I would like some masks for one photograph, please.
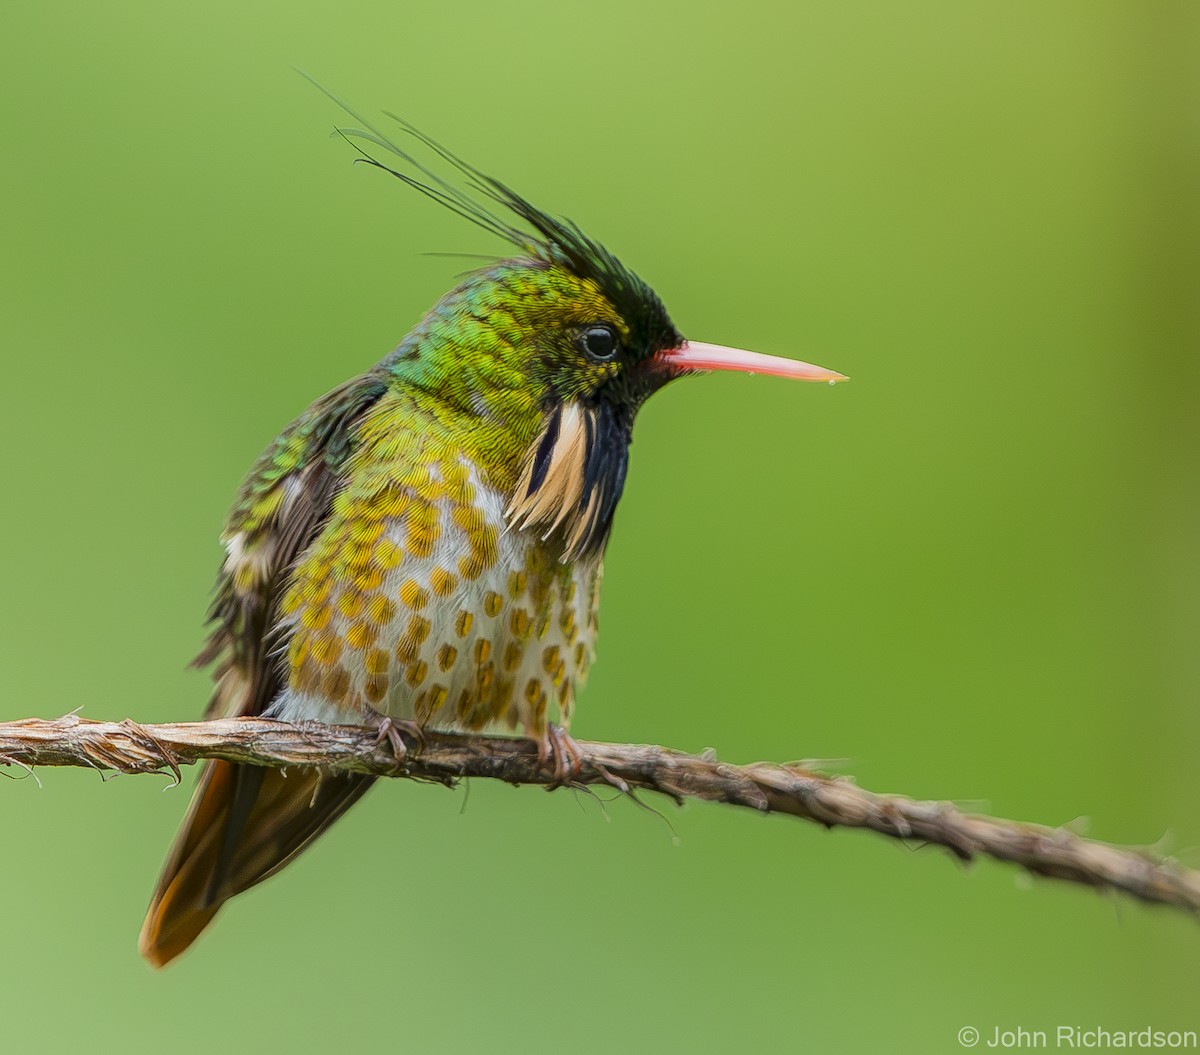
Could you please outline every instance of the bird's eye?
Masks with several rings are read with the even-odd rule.
[[[620,347],[616,334],[611,327],[603,325],[588,327],[580,334],[579,341],[580,346],[587,356],[594,361],[601,362],[612,360]]]

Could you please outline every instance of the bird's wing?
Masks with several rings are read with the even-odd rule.
[[[351,379],[314,403],[263,452],[244,481],[221,538],[228,550],[208,616],[214,627],[194,665],[216,664],[213,675],[216,686],[205,717],[261,714],[280,688],[274,629],[291,568],[329,516],[342,467],[351,450],[355,425],[363,413],[387,391],[386,381],[370,374]]]
[[[387,391],[384,380],[368,375],[349,381],[313,404],[264,452],[244,482],[223,537],[228,550],[210,615],[215,626],[197,664],[216,662],[214,695],[208,714],[260,714],[276,695],[281,679],[273,630],[292,567],[328,518],[361,415]],[[228,898],[270,876],[302,850],[365,793],[374,778],[357,774],[327,778],[318,770],[305,770],[288,777],[280,771],[211,760],[205,764],[189,810],[166,860],[139,939],[142,953],[159,967],[187,948]]]

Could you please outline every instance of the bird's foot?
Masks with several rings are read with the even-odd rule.
[[[365,716],[365,725],[376,732],[375,743],[377,747],[387,741],[397,762],[403,763],[408,759],[410,752],[405,736],[411,738],[415,745],[413,754],[418,754],[424,749],[426,742],[422,727],[415,721],[393,718],[371,709]]]
[[[580,776],[583,756],[578,744],[560,726],[550,723],[547,727],[544,735],[538,742],[538,757],[540,762],[553,761],[554,781],[549,787],[554,788],[570,784]]]

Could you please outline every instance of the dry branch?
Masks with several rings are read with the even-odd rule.
[[[577,785],[609,784],[625,791],[650,790],[680,802],[691,797],[795,816],[830,827],[864,828],[893,838],[943,846],[965,861],[981,855],[1016,863],[1034,874],[1127,893],[1144,900],[1194,910],[1200,908],[1200,873],[1145,851],[1089,840],[1070,831],[968,813],[947,802],[913,800],[905,796],[871,793],[844,777],[829,776],[794,765],[767,763],[737,766],[660,747],[577,741],[582,757]],[[532,741],[491,736],[428,734],[424,747],[400,764],[388,746],[377,745],[375,732],[354,726],[295,724],[250,718],[158,725],[88,721],[72,714],[52,721],[32,719],[0,724],[0,766],[80,766],[134,773],[172,771],[178,778],[180,765],[211,758],[272,767],[318,765],[330,770],[427,780],[452,785],[464,777],[487,777],[513,784],[555,785],[554,765],[540,761]]]

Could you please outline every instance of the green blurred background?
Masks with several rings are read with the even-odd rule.
[[[837,758],[864,784],[1057,825],[1086,814],[1095,837],[1158,847],[1200,866],[1197,347],[1200,8],[1190,3],[702,3],[384,3],[76,3],[10,6],[0,40],[3,517],[0,692],[2,714],[181,720],[200,713],[207,682],[183,667],[199,644],[223,512],[252,457],[309,400],[386,353],[464,265],[425,251],[497,251],[487,237],[368,169],[326,135],[339,115],[289,67],[302,66],[365,109],[396,108],[545,207],[571,215],[654,284],[687,335],[815,360],[855,378],[837,389],[726,375],[674,386],[644,410],[607,567],[600,660],[578,710],[577,735],[715,749],[727,760]],[[155,780],[50,770],[0,787],[3,938],[0,1009],[5,1048],[189,1052],[333,1046],[501,1052],[724,1049],[736,1043],[837,1052],[954,1052],[960,1026],[1196,1029],[1200,931],[1185,916],[1020,877],[992,862],[962,870],[941,853],[712,806],[661,807],[668,823],[629,804],[476,783],[465,793],[394,782],[380,788],[282,877],[236,901],[185,960],[156,975],[134,953],[140,916],[188,793]]]

